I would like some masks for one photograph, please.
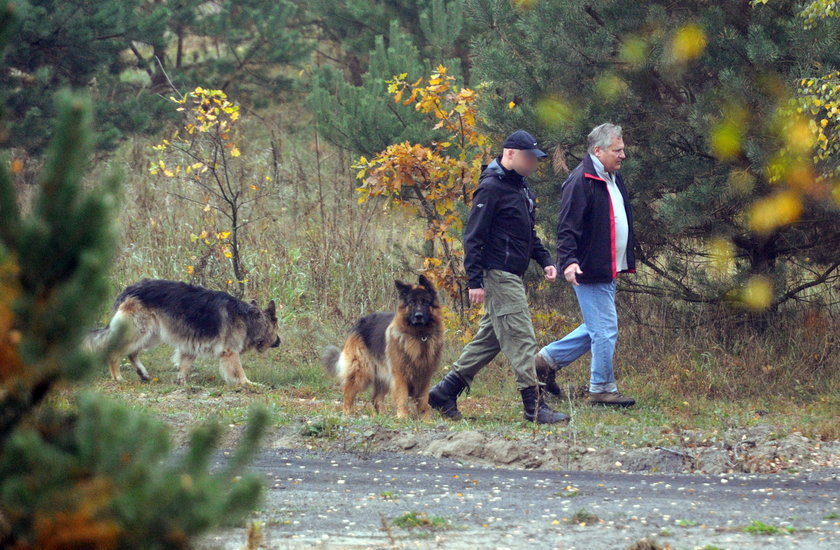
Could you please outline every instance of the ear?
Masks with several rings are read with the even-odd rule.
[[[276,312],[276,305],[274,301],[275,300],[271,300],[268,305],[265,311],[273,321],[277,321]]]
[[[398,280],[395,280],[395,286],[399,295],[403,296],[407,294],[411,291],[411,285],[408,285]]]
[[[419,285],[431,292],[436,292],[434,285],[430,282],[424,274],[420,274],[418,280]]]

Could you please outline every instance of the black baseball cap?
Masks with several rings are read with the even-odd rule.
[[[529,151],[538,158],[544,158],[548,156],[546,153],[539,149],[537,140],[528,132],[524,130],[517,130],[508,136],[504,141],[503,148],[508,149],[516,149]]]

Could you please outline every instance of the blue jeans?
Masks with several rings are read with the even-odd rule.
[[[579,303],[584,322],[566,336],[543,347],[539,353],[553,369],[559,370],[589,351],[592,353],[589,391],[595,393],[617,391],[613,367],[613,358],[618,332],[618,322],[615,305],[615,295],[616,283],[614,279],[611,283],[582,284],[573,287]]]

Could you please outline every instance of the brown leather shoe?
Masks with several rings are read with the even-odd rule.
[[[619,391],[613,392],[589,393],[590,404],[619,407],[629,407],[635,404],[635,399],[621,394]]]

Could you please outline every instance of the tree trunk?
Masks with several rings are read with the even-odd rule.
[[[238,208],[234,207],[231,212],[232,216],[231,247],[231,261],[235,278],[237,283],[237,289],[234,295],[241,300],[244,296],[245,292],[245,275],[241,260],[238,237]]]

